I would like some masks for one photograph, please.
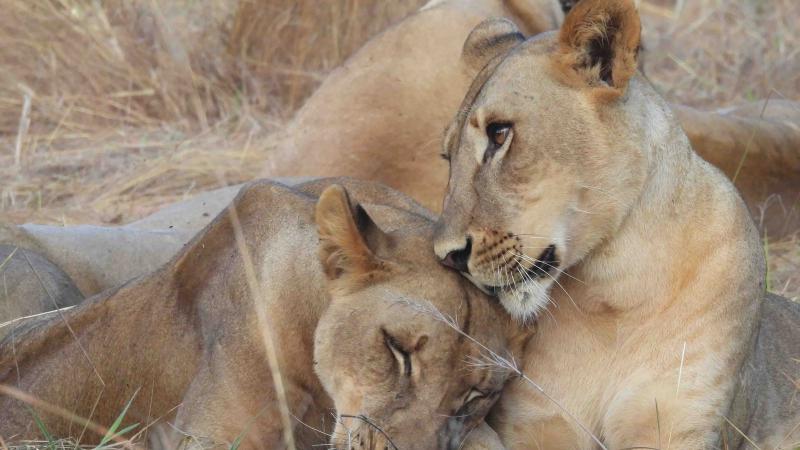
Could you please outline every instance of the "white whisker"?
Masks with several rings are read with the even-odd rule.
[[[544,271],[543,273],[549,277],[565,294],[569,299],[574,306],[579,310],[581,310],[580,309],[577,304],[571,296],[559,281],[548,272],[550,271]],[[525,257],[530,258],[526,256],[528,255],[515,254],[516,256],[521,257]]]
[[[581,189],[582,188],[599,192],[605,195],[609,198],[616,202],[616,203],[621,206],[626,204],[617,198],[617,197],[605,190],[594,186],[584,185],[580,185]]]
[[[516,254],[532,264],[539,263],[543,264],[549,267],[554,270],[560,275],[564,275],[580,283],[585,284],[582,280],[579,279],[565,271],[553,265],[541,260],[536,260],[527,255],[523,254]]]
[[[524,282],[530,283],[534,283],[536,281],[522,268],[524,267],[520,264],[521,260],[517,257],[515,261],[516,266],[518,271],[521,275]],[[555,318],[549,308],[545,307],[544,310],[551,318],[555,322],[557,322]],[[551,305],[557,306],[552,300],[550,296],[547,296],[547,303]]]

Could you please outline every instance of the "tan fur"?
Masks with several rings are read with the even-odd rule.
[[[557,0],[450,0],[437,3],[414,14],[372,39],[339,68],[330,74],[297,114],[287,130],[287,144],[277,150],[265,169],[264,176],[319,176],[344,175],[367,180],[377,180],[410,195],[435,212],[439,209],[446,179],[447,165],[438,158],[442,131],[479,68],[464,64],[460,57],[464,41],[475,26],[488,17],[507,17],[529,35],[557,27],[563,17]]]
[[[362,211],[339,185],[325,188],[315,208],[313,195],[332,183],[328,179],[294,190],[267,181],[246,186],[234,203],[244,245],[251,256],[258,288],[248,290],[247,267],[235,242],[236,228],[229,212],[224,212],[165,267],[104,295],[97,296],[77,308],[10,336],[0,347],[0,384],[11,385],[41,400],[108,427],[126,402],[136,396],[122,426],[161,419],[193,437],[182,440],[188,447],[200,442],[226,448],[240,435],[243,448],[283,449],[281,421],[264,339],[273,340],[299,449],[330,442],[338,448],[385,449],[390,439],[399,449],[457,449],[495,401],[508,374],[493,367],[466,367],[484,351],[429,312],[433,307],[456,320],[456,325],[501,355],[510,350],[503,330],[509,322],[506,315],[470,285],[439,266],[430,252],[430,219],[407,210],[367,203]],[[0,397],[0,435],[6,443],[39,436],[30,411],[11,397]],[[402,195],[379,186],[344,180],[355,199],[395,198],[404,202]],[[82,427],[36,408],[53,435],[78,437]],[[329,416],[333,408],[341,415],[365,416],[383,432],[358,419]],[[381,261],[366,272],[358,260]],[[101,437],[88,432],[81,443],[95,442]],[[472,388],[484,393],[465,405]],[[266,312],[267,322],[259,321],[259,308]],[[332,263],[330,254],[338,254],[344,259]],[[312,215],[321,231],[317,238]],[[317,259],[318,238],[322,258]]]
[[[695,149],[705,159],[719,168],[732,179],[744,198],[757,222],[762,225],[770,240],[791,234],[800,228],[800,183],[798,179],[800,172],[800,103],[785,100],[772,99],[717,111],[700,111],[689,107],[672,105],[674,110]]]
[[[635,448],[715,449],[722,442],[724,420],[731,412],[739,375],[757,332],[764,291],[765,264],[756,226],[730,180],[696,154],[665,103],[635,70],[636,62],[627,51],[638,47],[639,20],[632,18],[633,0],[583,0],[568,16],[560,32],[529,39],[483,70],[465,99],[444,145],[450,161],[450,181],[444,209],[435,233],[435,252],[445,263],[463,271],[480,288],[496,293],[507,310],[522,320],[537,317],[537,329],[526,349],[524,370],[550,397],[517,380],[507,388],[491,422],[509,449],[593,449],[601,442],[610,449]],[[790,406],[759,398],[755,400],[774,419],[772,430],[785,429],[798,415],[777,414]],[[511,127],[503,144],[493,144],[491,131],[500,125]],[[783,337],[799,345],[797,334],[786,329]],[[581,55],[565,63],[565,54]]]
[[[569,80],[574,87],[581,88],[587,85],[594,88],[593,95],[607,101],[614,100],[625,91],[629,79],[634,75],[637,66],[636,61],[640,44],[640,20],[634,4],[610,1],[605,3],[599,2],[579,2],[568,16],[559,31],[559,55],[553,60],[561,66],[556,73],[563,76],[563,80]],[[613,77],[604,81],[601,65],[594,61],[590,51],[590,42],[601,38],[611,43],[609,50],[614,57],[612,66],[608,68]],[[608,89],[595,89],[603,85]]]
[[[344,175],[382,182],[411,195],[433,211],[438,211],[446,190],[447,166],[438,156],[443,130],[479,70],[488,62],[486,52],[477,52],[477,57],[466,57],[473,45],[462,46],[475,25],[488,17],[507,17],[529,35],[557,27],[563,19],[558,0],[446,0],[430,2],[425,8],[378,35],[329,76],[287,127],[286,144],[274,151],[264,172],[269,176],[321,176]],[[122,228],[23,226],[29,245],[18,241],[19,233],[7,234],[0,227],[0,242],[36,250],[64,269],[87,296],[153,270],[168,260],[234,197],[239,188],[233,187],[205,193]],[[800,220],[796,197],[800,191],[800,134],[797,130],[798,119],[791,112],[800,110],[793,102],[766,120],[759,119],[751,110],[745,115],[678,109],[678,115],[698,153],[732,176],[745,149],[748,155],[737,182],[755,215],[771,193],[781,193],[786,213],[775,202],[764,220],[773,239],[794,231]]]
[[[385,183],[408,194],[433,211],[439,211],[446,190],[447,166],[437,158],[441,146],[441,134],[476,75],[488,60],[460,57],[463,44],[476,24],[487,18],[506,17],[528,36],[558,27],[563,19],[557,1],[537,0],[500,1],[496,0],[447,0],[434,2],[374,38],[329,76],[299,111],[287,130],[287,145],[278,149],[265,168],[264,176],[327,176],[340,174]],[[756,184],[739,184],[752,211],[757,211],[769,193],[781,192],[787,205],[794,201],[788,192],[800,193],[800,134],[797,116],[800,104],[788,102],[792,107],[780,110],[775,120],[794,123],[794,133],[788,125],[779,130],[765,121],[752,120],[746,130],[732,126],[731,115],[713,111],[688,113],[678,105],[678,116],[697,152],[722,168],[731,177],[740,158],[752,129],[758,137],[748,148],[748,162],[740,173],[744,178],[758,180]],[[627,41],[621,46],[628,58],[632,58],[635,48]],[[769,232],[775,237],[787,234],[787,227],[775,228]],[[634,73],[615,72],[620,82]],[[630,8],[627,16],[639,20]],[[600,91],[613,96],[613,89]],[[629,41],[634,35],[630,33],[623,37]],[[759,116],[748,111],[750,119]]]
[[[53,309],[74,306],[83,300],[83,296],[73,282],[59,267],[36,252],[15,246],[0,244],[0,340],[12,329],[11,321],[20,317],[32,315]]]

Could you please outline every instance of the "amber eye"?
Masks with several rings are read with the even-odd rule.
[[[486,130],[487,136],[492,144],[497,147],[502,147],[505,143],[511,131],[511,125],[507,123],[492,123],[487,126]]]

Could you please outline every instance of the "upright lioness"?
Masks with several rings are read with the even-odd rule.
[[[465,59],[482,68],[445,137],[444,157],[451,162],[448,192],[434,238],[435,251],[445,264],[459,270],[485,291],[495,293],[508,311],[521,320],[538,317],[537,329],[525,352],[525,373],[549,394],[549,399],[520,380],[507,387],[494,418],[495,427],[509,449],[591,449],[602,444],[611,449],[644,448],[705,449],[719,447],[726,418],[742,425],[730,412],[740,370],[753,340],[764,294],[765,262],[754,223],[730,180],[695,153],[667,105],[636,70],[640,39],[640,20],[632,0],[582,0],[568,15],[560,30],[526,40],[508,20],[488,20],[473,30],[465,45]],[[786,402],[784,414],[752,440],[773,449],[800,415]]]
[[[509,373],[479,364],[485,351],[507,353],[506,314],[468,283],[438,265],[430,249],[431,220],[424,216],[385,204],[404,204],[406,197],[379,185],[344,180],[355,198],[383,203],[357,205],[341,186],[326,187],[314,210],[314,194],[332,183],[328,179],[293,189],[266,181],[245,187],[230,211],[224,212],[165,267],[34,327],[11,334],[0,346],[0,385],[14,386],[46,403],[109,426],[129,399],[134,399],[122,426],[165,419],[190,436],[183,443],[205,447],[212,443],[229,448],[239,437],[242,448],[284,449],[282,433],[286,419],[290,420],[298,448],[306,449],[329,442],[338,449],[457,449],[495,401]],[[6,443],[38,435],[31,410],[12,398],[0,396],[0,436]],[[64,437],[81,435],[83,426],[38,409],[51,434]],[[271,374],[268,337],[273,343],[289,410],[282,415],[276,381]],[[454,321],[448,324],[431,312],[436,309]],[[98,440],[100,436],[86,434],[82,443]],[[464,336],[473,336],[482,346]]]

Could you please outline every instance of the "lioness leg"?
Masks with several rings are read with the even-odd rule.
[[[501,400],[496,406],[488,421],[494,430],[502,437],[505,448],[513,450],[564,450],[589,449],[594,447],[592,436],[581,430],[574,420],[564,416],[551,402],[534,391],[529,384],[517,380],[506,386]]]
[[[284,449],[283,423],[273,382],[269,377],[253,376],[254,373],[269,374],[265,356],[254,356],[262,351],[257,346],[236,344],[236,349],[223,344],[221,348],[211,349],[207,362],[203,364],[184,397],[176,418],[176,426],[185,436],[182,443],[186,449],[231,448],[231,436],[241,440],[240,449]],[[309,411],[323,411],[315,409],[312,396],[302,389],[290,383],[286,384],[286,395],[297,448],[312,448],[316,444],[328,443],[328,436],[315,431],[324,429],[325,412],[313,413]],[[302,426],[300,420],[309,425],[308,427]],[[332,419],[326,422],[331,426]]]
[[[466,441],[461,445],[461,450],[505,450],[505,447],[497,433],[486,423],[486,422],[482,422],[479,426],[472,431],[467,437]]]
[[[637,385],[631,381],[626,381],[627,388],[620,391],[608,407],[603,425],[604,438],[609,449],[638,448],[708,449],[715,448],[719,440],[718,426],[721,419],[725,396],[720,391],[709,386],[702,387],[681,386],[681,390],[676,390],[676,379],[671,377],[658,382]],[[692,374],[684,373],[685,378],[691,378]]]
[[[545,419],[538,420],[533,423],[528,423],[523,418],[519,418],[515,421],[498,426],[498,434],[505,436],[515,435],[515,440],[503,442],[508,450],[564,450],[587,449],[593,448],[591,438],[585,437],[573,427],[569,425],[568,420],[556,413]],[[505,428],[515,428],[507,432]]]

